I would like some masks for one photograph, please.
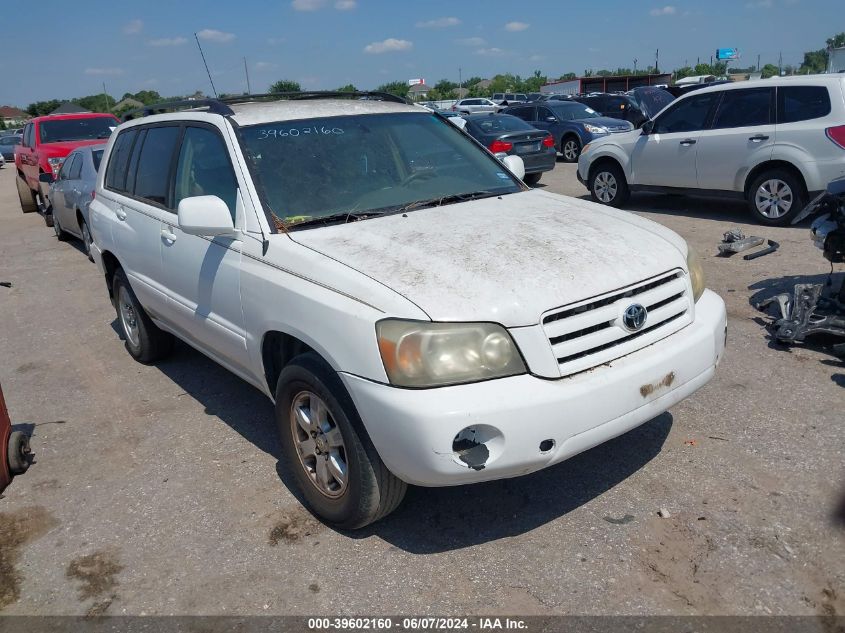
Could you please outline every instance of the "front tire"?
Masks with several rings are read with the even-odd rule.
[[[747,200],[750,211],[757,221],[762,224],[772,226],[787,226],[791,221],[807,204],[807,197],[803,185],[797,177],[787,170],[781,169],[774,169],[763,172],[751,184],[747,193]]]
[[[31,453],[29,441],[29,437],[24,433],[20,431],[15,431],[10,434],[7,450],[7,456],[9,471],[13,476],[23,474],[29,468]]]
[[[591,196],[593,200],[607,206],[620,207],[628,200],[630,193],[626,179],[620,167],[614,163],[605,163],[593,168],[588,183]]]
[[[113,278],[113,293],[118,321],[122,331],[126,349],[135,360],[144,364],[151,364],[168,356],[172,351],[174,344],[174,339],[173,335],[158,328],[151,320],[137,299],[123,270],[119,268]]]
[[[561,153],[565,162],[569,163],[573,163],[577,162],[581,151],[581,142],[575,137],[569,136],[563,138],[561,142]]]
[[[296,357],[281,371],[276,390],[276,416],[285,462],[292,473],[310,509],[324,521],[340,528],[357,529],[379,520],[394,510],[403,499],[407,485],[391,473],[381,460],[364,427],[349,395],[335,371],[315,353],[309,352]]]
[[[18,174],[16,181],[21,209],[23,213],[31,213],[37,211],[38,207],[34,193],[32,191],[21,174]]]

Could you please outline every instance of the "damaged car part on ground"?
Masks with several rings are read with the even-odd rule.
[[[519,476],[549,467],[651,420],[709,382],[724,353],[726,330],[725,302],[707,287],[696,255],[678,234],[638,216],[524,186],[515,173],[524,169],[520,157],[498,158],[444,118],[388,94],[308,95],[308,99],[290,95],[190,102],[190,109],[126,121],[109,140],[89,213],[93,232],[92,253],[106,283],[129,354],[139,362],[152,363],[168,355],[177,335],[274,399],[284,458],[312,511],[333,525],[355,529],[382,518],[398,506],[408,485],[449,486]]]
[[[833,269],[834,264],[845,263],[845,178],[830,182],[826,191],[815,198],[794,220],[793,225],[813,215],[818,215],[811,226],[811,235],[816,246],[823,251],[823,255],[831,264],[831,272],[825,284],[796,284],[792,294],[783,293],[767,299],[757,304],[758,309],[765,310],[771,305],[777,305],[780,317],[772,325],[774,336],[778,341],[789,344],[803,342],[809,335],[822,334],[838,337],[845,337],[845,274],[836,281]],[[834,353],[845,358],[845,343],[834,345]]]

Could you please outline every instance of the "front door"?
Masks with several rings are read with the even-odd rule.
[[[207,237],[188,234],[179,229],[177,214],[172,214],[163,222],[161,234],[162,274],[169,300],[169,318],[184,335],[224,364],[236,369],[248,367],[244,320],[240,294],[241,240],[230,237]],[[174,208],[183,198],[212,195],[221,198],[229,207],[233,220],[233,225],[237,226],[238,185],[225,141],[216,128],[190,124],[185,130],[175,169],[174,190]]]
[[[713,107],[718,98],[718,93],[701,94],[681,99],[657,119],[651,132],[640,136],[635,145],[631,158],[632,184],[681,188],[698,188],[698,180],[696,166],[697,146],[701,133],[707,126],[712,115]]]

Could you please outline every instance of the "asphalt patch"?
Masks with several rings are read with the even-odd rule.
[[[270,531],[269,538],[269,545],[274,546],[282,542],[286,542],[290,543],[298,541],[304,537],[315,534],[323,527],[321,523],[315,519],[312,515],[302,508],[298,508],[287,512],[283,515]]]
[[[20,597],[20,584],[23,578],[16,566],[19,559],[21,550],[25,545],[41,536],[56,526],[58,522],[46,509],[40,506],[31,506],[14,512],[6,513],[0,513],[0,609],[17,601]]]
[[[105,550],[99,550],[88,555],[79,557],[71,561],[66,571],[66,577],[80,581],[79,594],[80,601],[100,596],[110,592],[118,586],[117,576],[124,568],[113,551]]]

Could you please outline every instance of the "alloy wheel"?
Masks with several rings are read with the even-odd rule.
[[[594,179],[593,189],[596,196],[602,203],[611,203],[615,198],[618,191],[618,184],[614,175],[608,172],[600,172]]]
[[[121,285],[118,295],[121,322],[125,335],[131,346],[137,348],[140,343],[140,331],[138,321],[138,316],[133,303],[126,288]]]
[[[578,154],[578,147],[577,143],[573,140],[569,140],[564,143],[563,154],[565,159],[569,161],[573,161],[577,158]]]
[[[755,205],[758,212],[763,216],[769,219],[778,219],[789,213],[794,203],[794,196],[791,188],[785,181],[778,179],[771,179],[763,182],[757,190],[755,194]]]
[[[311,391],[301,391],[293,400],[290,410],[290,426],[300,463],[311,482],[320,493],[330,498],[337,498],[343,495],[348,485],[348,466],[346,450],[341,431],[324,401]]]

